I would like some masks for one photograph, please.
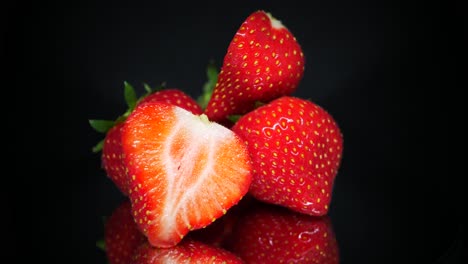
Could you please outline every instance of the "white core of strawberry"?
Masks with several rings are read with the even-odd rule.
[[[271,22],[272,27],[276,29],[280,29],[285,27],[281,22],[281,21],[275,18],[270,14],[272,13],[266,13],[269,18]]]
[[[207,124],[211,123],[210,122],[206,114],[202,114],[199,116],[201,121]]]
[[[167,230],[166,234],[160,234],[161,237],[170,237],[172,230],[176,230],[178,214],[185,216],[189,215],[191,211],[199,206],[195,197],[199,196],[199,191],[202,185],[208,184],[208,186],[216,185],[209,176],[213,174],[215,165],[217,161],[217,146],[223,142],[232,140],[234,136],[233,132],[226,128],[214,122],[210,122],[204,114],[198,116],[180,108],[175,108],[175,114],[178,121],[168,138],[168,141],[176,141],[177,138],[184,137],[183,141],[191,144],[183,144],[184,154],[176,158],[171,154],[172,144],[167,144],[163,149],[164,164],[167,175],[171,175],[167,180],[167,195],[163,204],[165,204],[164,210],[161,219],[160,217],[161,225]],[[213,202],[210,193],[203,193],[203,200],[206,202]],[[183,218],[186,226],[191,227],[190,221],[187,217]],[[222,211],[224,208],[220,203],[218,210]],[[196,167],[202,165],[202,170]],[[190,184],[186,181],[190,178]],[[199,160],[202,156],[204,160]]]

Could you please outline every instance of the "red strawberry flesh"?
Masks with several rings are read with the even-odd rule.
[[[132,202],[132,210],[137,224],[153,246],[162,247],[170,247],[175,245],[191,230],[205,227],[224,214],[246,194],[251,181],[251,161],[245,145],[240,138],[227,128],[207,120],[205,115],[195,115],[179,107],[159,102],[140,104],[128,118],[122,131],[122,139],[126,165],[128,169],[130,191],[129,196]]]
[[[120,121],[106,133],[101,157],[102,165],[107,175],[124,195],[128,197],[128,180],[126,170],[123,159],[121,137],[121,129],[123,126],[123,121]],[[156,91],[142,98],[138,103],[139,104],[156,101],[164,102],[178,106],[187,110],[195,114],[201,114],[203,111],[194,99],[184,92],[176,88],[167,88],[165,89]]]

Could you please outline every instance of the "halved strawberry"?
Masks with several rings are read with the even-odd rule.
[[[140,229],[148,237],[151,244],[157,247],[170,247],[175,245],[191,230],[205,227],[223,215],[247,193],[251,180],[251,161],[245,144],[234,132],[216,123],[209,121],[205,115],[199,116],[179,107],[161,102],[148,102],[139,105],[129,116],[122,130],[122,140],[125,165],[128,169],[129,185],[129,194],[132,204],[133,215]]]
[[[229,250],[241,257],[247,263],[302,263],[339,264],[339,249],[337,241],[330,218],[326,216],[318,217],[298,213],[285,208],[274,205],[260,203],[241,217],[234,228]]]
[[[253,109],[258,101],[265,103],[284,95],[290,95],[295,91],[304,74],[304,58],[302,50],[295,37],[283,24],[269,13],[262,10],[258,10],[249,15],[241,25],[228,47],[213,93],[205,111],[210,120],[224,124],[230,115],[244,114]]]
[[[131,206],[130,201],[126,200],[115,209],[105,223],[104,239],[106,256],[110,264],[125,264],[130,262],[134,253],[135,249],[142,245],[146,241],[146,237],[139,231],[131,213]]]
[[[104,140],[92,150],[97,153],[102,147],[101,162],[102,166],[107,175],[124,195],[128,195],[128,181],[125,167],[123,163],[121,137],[121,129],[126,118],[132,112],[136,105],[146,102],[156,101],[165,102],[181,107],[195,114],[201,114],[203,111],[194,99],[180,89],[175,88],[153,89],[146,85],[145,86],[147,93],[142,96],[138,99],[134,90],[130,84],[126,83],[124,92],[128,107],[126,112],[114,121],[106,120],[90,120],[91,125],[98,131],[106,134]]]
[[[324,109],[311,101],[295,97],[284,96],[258,108],[240,118],[232,128],[247,144],[252,158],[253,166],[253,179],[250,189],[251,195],[262,201],[284,206],[296,211],[312,215],[325,215],[328,211],[332,196],[334,181],[340,166],[343,148],[343,141],[342,134],[338,125],[332,116]]]
[[[242,264],[244,261],[232,253],[221,248],[205,244],[196,240],[188,239],[184,239],[182,242],[175,246],[170,248],[158,248],[152,247],[149,243],[145,243],[136,250],[132,261],[127,263],[136,264],[157,264],[161,263],[196,264],[201,263],[238,264]]]

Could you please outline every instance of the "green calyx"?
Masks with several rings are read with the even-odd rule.
[[[105,241],[103,239],[99,239],[101,240],[96,241],[96,246],[103,251],[106,251],[105,246]]]
[[[164,82],[159,86],[154,89],[147,84],[143,82],[143,86],[146,92],[146,93],[139,97],[138,97],[134,88],[132,85],[125,81],[124,82],[124,98],[127,105],[127,110],[121,115],[114,120],[89,119],[90,126],[95,130],[100,133],[106,134],[110,129],[119,123],[124,122],[128,116],[132,113],[139,101],[140,101],[147,96],[153,93],[161,90],[166,87]],[[104,140],[102,140],[92,147],[92,152],[96,153],[102,150],[104,144]]]
[[[213,61],[210,61],[207,67],[207,80],[204,85],[202,90],[202,94],[197,98],[197,102],[201,107],[202,109],[206,109],[206,107],[211,97],[218,78],[219,72],[215,65]]]
[[[127,105],[127,110],[121,115],[114,120],[89,119],[90,126],[95,130],[100,133],[106,134],[110,129],[119,123],[124,122],[129,115],[130,115],[141,100],[151,94],[166,88],[166,83],[164,82],[156,88],[152,88],[147,84],[143,82],[143,86],[145,93],[139,97],[138,96],[133,86],[125,80],[124,83],[124,98]],[[197,103],[204,109],[205,109],[211,97],[218,78],[219,72],[213,61],[210,61],[207,67],[207,80],[203,86],[202,94],[197,99]],[[96,153],[103,150],[104,140],[102,140],[92,147],[92,152]]]
[[[227,119],[230,121],[234,124],[244,115],[238,114],[235,115],[229,115],[228,114]],[[254,109],[252,111],[266,104],[266,103],[260,101],[256,101],[254,105]]]

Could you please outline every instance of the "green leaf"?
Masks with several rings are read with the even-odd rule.
[[[95,145],[92,149],[93,154],[94,153],[97,153],[103,149],[104,141],[104,139],[102,140]]]
[[[127,104],[130,111],[134,109],[136,105],[137,101],[137,96],[134,88],[129,83],[125,81],[124,84],[124,94],[125,100]]]
[[[160,91],[164,89],[166,89],[167,85],[166,82],[162,82],[161,84],[154,89],[152,90],[155,92]]]
[[[210,61],[207,68],[207,80],[204,85],[203,88],[202,93],[197,99],[198,104],[203,108],[201,109],[205,109],[211,97],[218,78],[219,72],[215,65],[213,61]]]
[[[104,251],[106,250],[105,247],[105,241],[103,239],[99,239],[101,240],[96,241],[96,246],[100,249]]]
[[[266,104],[266,103],[259,101],[255,101],[254,108],[255,109],[262,106]]]
[[[241,115],[228,115],[227,119],[228,117],[228,121],[229,120],[234,123],[235,123],[243,116]]]
[[[107,131],[115,125],[115,121],[107,120],[100,120],[90,119],[89,122],[92,128],[101,133],[107,133]]]
[[[146,93],[139,98],[138,97],[137,104],[146,97],[149,96],[149,95],[162,90],[165,89],[166,85],[165,81],[155,88],[151,88],[147,83],[143,83],[144,88],[146,92]]]
[[[147,93],[147,94],[151,94],[153,90],[152,89],[147,83],[143,83],[144,88]]]

